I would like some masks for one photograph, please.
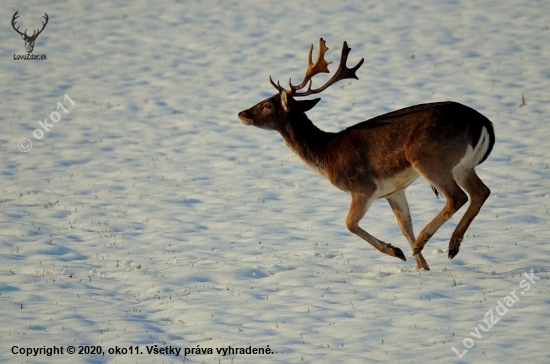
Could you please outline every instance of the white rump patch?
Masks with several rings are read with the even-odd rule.
[[[486,128],[482,127],[481,135],[477,144],[473,149],[469,144],[466,151],[464,157],[460,161],[453,169],[453,174],[455,177],[462,174],[465,170],[469,169],[473,169],[480,163],[489,147],[490,143],[490,137],[488,132]]]

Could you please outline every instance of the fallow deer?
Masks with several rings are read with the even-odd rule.
[[[333,76],[321,88],[311,89],[312,77],[319,73],[328,72],[328,63],[323,57],[328,49],[321,37],[317,62],[312,63],[313,44],[309,51],[307,71],[303,80],[299,85],[293,85],[290,79],[288,90],[270,80],[271,84],[277,89],[277,94],[238,114],[242,123],[265,129],[279,131],[286,145],[304,161],[306,165],[351,196],[351,205],[346,220],[347,228],[385,254],[407,260],[401,250],[376,238],[357,225],[374,199],[386,198],[395,215],[401,231],[410,244],[418,269],[430,270],[421,252],[427,242],[442,225],[469,200],[462,188],[469,194],[472,201],[451,236],[448,252],[449,260],[456,256],[467,229],[490,194],[490,190],[477,175],[474,169],[488,157],[494,145],[495,137],[492,123],[477,111],[456,102],[438,102],[417,105],[391,112],[362,122],[336,133],[325,132],[316,127],[308,118],[305,113],[316,105],[320,99],[298,101],[294,98],[320,93],[332,84],[344,79],[357,79],[356,72],[363,62],[363,58],[353,69],[346,66],[348,54],[351,50],[344,41],[339,67]],[[423,176],[437,193],[442,194],[446,200],[445,206],[415,239],[405,190],[418,176]],[[307,91],[298,92],[309,84]]]

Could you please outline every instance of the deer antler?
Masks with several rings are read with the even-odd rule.
[[[24,33],[23,33],[19,31],[19,25],[17,28],[15,27],[16,23],[16,19],[19,18],[18,13],[18,11],[16,11],[12,18],[12,26],[14,30],[22,36],[23,36],[28,39],[35,39],[45,28],[49,20],[47,13],[44,14],[46,15],[42,17],[45,18],[45,22],[43,22],[43,26],[41,30],[37,32],[36,34],[37,30],[34,30],[33,35],[28,37],[27,30],[26,28]]]
[[[43,15],[43,18],[45,18],[45,22],[43,22],[43,26],[41,30],[36,34],[36,36],[34,34],[34,32],[32,37],[36,37],[38,37],[38,36],[45,28],[49,20],[49,18],[46,12],[44,17]]]
[[[308,67],[305,74],[304,79],[299,85],[295,86],[291,84],[291,78],[289,81],[289,85],[292,93],[303,88],[310,82],[312,77],[320,73],[329,73],[328,66],[331,62],[325,61],[324,56],[327,50],[330,49],[326,45],[325,41],[320,37],[319,46],[319,51],[317,59],[314,65],[312,62],[312,57],[313,45],[311,45],[308,56]]]
[[[12,22],[11,23],[14,30],[18,33],[23,36],[24,34],[26,37],[26,31],[25,29],[25,33],[21,33],[19,30],[20,25],[16,28],[15,26],[16,20],[19,16],[18,15],[18,11],[16,11],[13,16],[12,18]]]
[[[339,67],[335,73],[322,87],[311,90],[312,82],[312,77],[319,73],[329,73],[328,66],[331,62],[324,61],[324,55],[328,48],[325,44],[325,42],[321,37],[319,48],[319,53],[315,64],[312,63],[312,56],[313,44],[310,48],[308,59],[308,67],[303,81],[299,85],[293,86],[290,79],[289,82],[290,90],[287,90],[282,87],[279,82],[276,85],[270,77],[270,82],[279,92],[286,91],[287,95],[296,97],[305,96],[322,92],[331,85],[341,80],[353,78],[358,79],[355,73],[363,63],[364,59],[362,58],[356,66],[352,68],[347,68],[346,64],[349,53],[351,49],[344,40]],[[309,83],[308,90],[305,92],[295,92],[302,89]]]

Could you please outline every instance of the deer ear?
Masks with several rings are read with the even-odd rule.
[[[322,98],[316,98],[318,99],[308,100],[296,101],[296,108],[297,110],[305,113],[306,112],[312,109],[321,99]]]
[[[280,93],[281,105],[284,111],[288,113],[293,107],[294,105],[294,100],[291,98],[289,99],[285,90],[282,90]]]

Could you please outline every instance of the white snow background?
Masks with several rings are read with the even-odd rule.
[[[549,1],[355,1],[351,2],[257,1],[7,1],[0,8],[0,361],[14,363],[415,363],[419,362],[550,363],[549,211],[550,7]],[[473,107],[493,121],[497,140],[490,158],[476,169],[493,193],[470,228],[457,257],[449,261],[445,252],[453,229],[465,208],[439,230],[424,249],[432,271],[418,271],[386,200],[376,201],[360,224],[376,237],[402,248],[408,258],[407,263],[382,254],[347,230],[344,223],[350,198],[310,171],[283,143],[279,134],[242,125],[236,114],[275,93],[268,75],[284,83],[302,78],[310,43],[317,47],[320,36],[327,41],[331,72],[335,71],[344,39],[352,49],[347,64],[366,58],[356,80],[344,80],[321,94],[322,100],[308,115],[320,128],[333,132],[383,113],[419,103],[452,100]],[[436,200],[428,184],[420,178],[407,190],[416,234],[442,209],[445,199]],[[40,28],[44,11],[50,16],[48,25],[37,40],[33,54],[47,54],[47,61],[16,61],[13,54],[25,54],[24,42],[9,24],[16,9],[22,29]],[[11,352],[23,348],[55,347],[101,346],[105,355],[28,356]],[[241,347],[268,348],[274,355],[217,355],[216,348]],[[32,133],[55,110],[62,118],[38,141]],[[146,354],[146,344],[182,348],[180,356]],[[108,348],[138,346],[144,354],[110,355]],[[501,316],[496,309],[514,289],[518,297]],[[182,356],[184,348],[212,348],[214,354]],[[497,321],[487,332],[480,329],[486,314],[492,310]],[[530,271],[539,279],[526,290],[519,285]],[[34,144],[28,153],[20,152],[17,142],[26,137]],[[319,86],[329,76],[319,75],[313,82]],[[69,112],[56,109],[59,101]]]

